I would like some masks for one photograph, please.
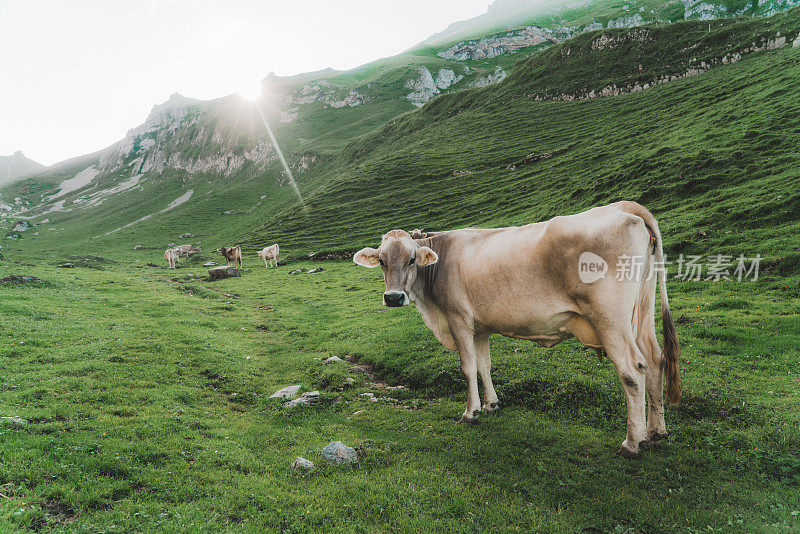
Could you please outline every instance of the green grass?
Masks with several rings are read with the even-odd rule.
[[[471,427],[455,424],[466,397],[456,355],[441,348],[413,309],[391,310],[380,306],[381,275],[345,262],[325,262],[319,275],[288,275],[290,270],[321,265],[303,262],[272,269],[247,269],[243,277],[214,284],[203,280],[200,266],[170,271],[141,265],[158,259],[158,252],[142,252],[140,263],[104,264],[104,269],[58,269],[45,262],[6,263],[3,271],[41,276],[49,285],[1,288],[0,413],[30,419],[28,426],[0,426],[0,492],[12,499],[0,502],[0,529],[95,531],[363,531],[582,530],[646,532],[785,531],[799,528],[800,400],[797,390],[800,324],[800,300],[751,284],[673,283],[669,290],[683,345],[684,403],[667,411],[671,440],[632,463],[614,454],[625,433],[624,401],[613,367],[571,341],[548,351],[526,342],[496,337],[492,342],[494,374],[504,410]],[[332,354],[374,364],[384,379],[411,389],[389,393],[369,388],[363,375],[347,372],[348,364],[324,365],[320,360]],[[319,406],[290,412],[267,396],[292,382],[323,391]],[[322,467],[319,451],[333,439],[358,447],[364,457],[355,468]],[[288,466],[298,454],[318,463],[318,469],[304,476],[294,475]],[[397,403],[369,402],[358,394],[369,391],[397,398]],[[344,383],[347,375],[358,379],[351,388]]]

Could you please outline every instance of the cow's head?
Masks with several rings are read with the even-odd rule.
[[[385,292],[383,298],[384,305],[391,307],[396,307],[410,304],[410,300],[408,295],[415,281],[419,268],[434,264],[438,261],[438,255],[433,250],[426,246],[421,246],[414,241],[408,233],[402,230],[392,230],[383,236],[382,243],[378,249],[366,247],[354,255],[354,262],[365,267],[373,268],[380,265],[383,269],[385,284]]]

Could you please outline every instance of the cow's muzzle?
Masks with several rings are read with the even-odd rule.
[[[398,307],[409,304],[409,300],[407,294],[404,292],[385,292],[383,298],[384,305],[391,307]]]

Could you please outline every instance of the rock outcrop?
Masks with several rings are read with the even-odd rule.
[[[229,176],[237,173],[247,164],[252,164],[258,169],[264,169],[278,158],[269,140],[263,139],[249,146],[240,146],[235,136],[231,136],[213,117],[206,106],[202,102],[184,97],[176,93],[166,102],[154,107],[144,124],[129,131],[123,140],[101,159],[97,167],[102,175],[125,169],[131,177],[147,173],[163,174],[166,170],[180,170],[190,174],[206,174],[211,173]],[[201,155],[192,155],[192,151],[186,149],[196,146],[205,147]]]
[[[572,94],[537,94],[529,95],[535,100],[556,100],[569,101],[593,99],[643,91],[655,86],[685,78],[696,76],[701,74],[716,66],[736,63],[746,54],[782,48],[789,44],[787,37],[778,33],[772,38],[768,39],[764,37],[748,46],[741,49],[737,52],[727,54],[722,57],[708,60],[698,60],[694,58],[688,61],[688,66],[684,71],[671,74],[663,74],[654,78],[647,82],[630,83],[624,85],[610,84],[598,90],[592,89],[584,89]],[[612,48],[627,40],[634,40],[643,41],[649,39],[649,31],[643,28],[634,30],[628,34],[616,37],[605,34],[601,34],[592,42],[591,47],[592,51],[604,50]],[[564,48],[561,53],[566,56],[571,53],[569,48]],[[800,46],[800,34],[793,42]]]
[[[501,68],[498,66],[494,73],[478,78],[469,83],[467,87],[481,87],[498,83],[505,79],[507,77],[507,73]]]
[[[464,76],[456,74],[452,69],[446,68],[440,69],[435,79],[430,71],[427,67],[418,67],[419,78],[408,80],[404,87],[412,91],[404,97],[417,106],[421,106],[442,91],[448,89],[462,80]]]
[[[323,103],[325,107],[330,107],[336,109],[347,107],[356,107],[366,103],[369,99],[362,94],[356,89],[352,89],[345,93],[343,93],[327,80],[320,80],[307,84],[297,91],[296,91],[292,98],[292,103],[302,105],[317,102]],[[370,88],[370,83],[365,88]]]
[[[527,47],[539,45],[546,43],[555,44],[561,41],[554,35],[552,30],[535,26],[528,26],[522,30],[486,38],[477,41],[461,42],[436,55],[444,59],[460,61],[490,59],[506,53],[514,52]]]

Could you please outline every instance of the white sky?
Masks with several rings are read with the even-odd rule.
[[[346,69],[401,52],[457,20],[467,19],[485,12],[492,0],[50,0],[0,0],[0,156],[22,149],[28,157],[47,165],[72,157],[96,151],[122,138],[128,129],[142,123],[153,105],[165,101],[173,91],[193,98],[210,99],[241,91],[253,91],[266,74],[289,75],[327,68]]]

